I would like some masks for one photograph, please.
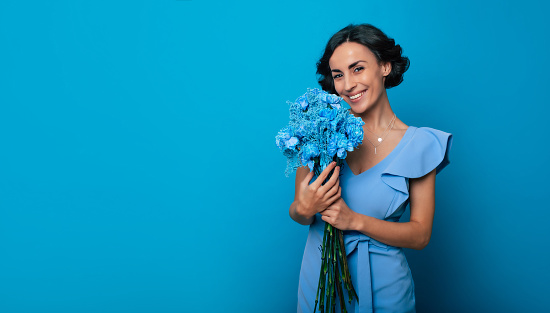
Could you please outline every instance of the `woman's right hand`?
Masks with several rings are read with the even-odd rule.
[[[296,213],[307,218],[314,216],[315,214],[324,210],[338,199],[341,195],[341,189],[339,185],[339,179],[340,167],[336,167],[336,162],[331,162],[320,174],[313,183],[309,184],[314,175],[313,171],[310,172],[308,167],[302,167],[297,169],[295,191]],[[323,186],[322,183],[333,169],[334,169],[333,175],[331,177]]]

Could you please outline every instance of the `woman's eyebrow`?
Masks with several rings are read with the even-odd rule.
[[[367,62],[363,60],[359,60],[353,63],[348,66],[348,69],[350,69],[357,65],[360,62],[365,62],[365,63]],[[341,70],[335,69],[330,70],[333,72],[341,72]]]

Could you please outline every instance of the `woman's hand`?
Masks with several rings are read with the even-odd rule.
[[[356,227],[354,225],[357,220],[357,213],[351,210],[342,198],[338,198],[334,203],[321,212],[322,220],[341,230],[355,230]]]
[[[297,176],[297,181],[295,194],[296,212],[300,215],[309,218],[322,211],[335,202],[341,195],[341,189],[339,185],[339,179],[340,167],[336,167],[336,162],[331,162],[320,174],[313,183],[309,184],[314,175],[313,171],[309,172],[302,180],[298,181],[301,178]],[[328,176],[332,169],[335,169],[330,179],[323,186],[322,183]]]

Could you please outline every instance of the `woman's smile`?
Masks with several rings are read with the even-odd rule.
[[[367,90],[362,91],[351,96],[349,94],[348,97],[349,98],[351,102],[355,103],[361,100],[365,94],[366,94]]]

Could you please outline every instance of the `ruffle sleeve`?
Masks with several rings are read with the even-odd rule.
[[[424,176],[436,168],[436,175],[450,163],[449,154],[453,139],[452,134],[428,127],[418,127],[410,140],[406,145],[381,174],[381,179],[390,187],[397,191],[395,197],[386,214],[385,218],[391,217],[397,211],[404,208],[408,203],[409,195],[408,184],[409,186],[409,178],[418,178]]]

